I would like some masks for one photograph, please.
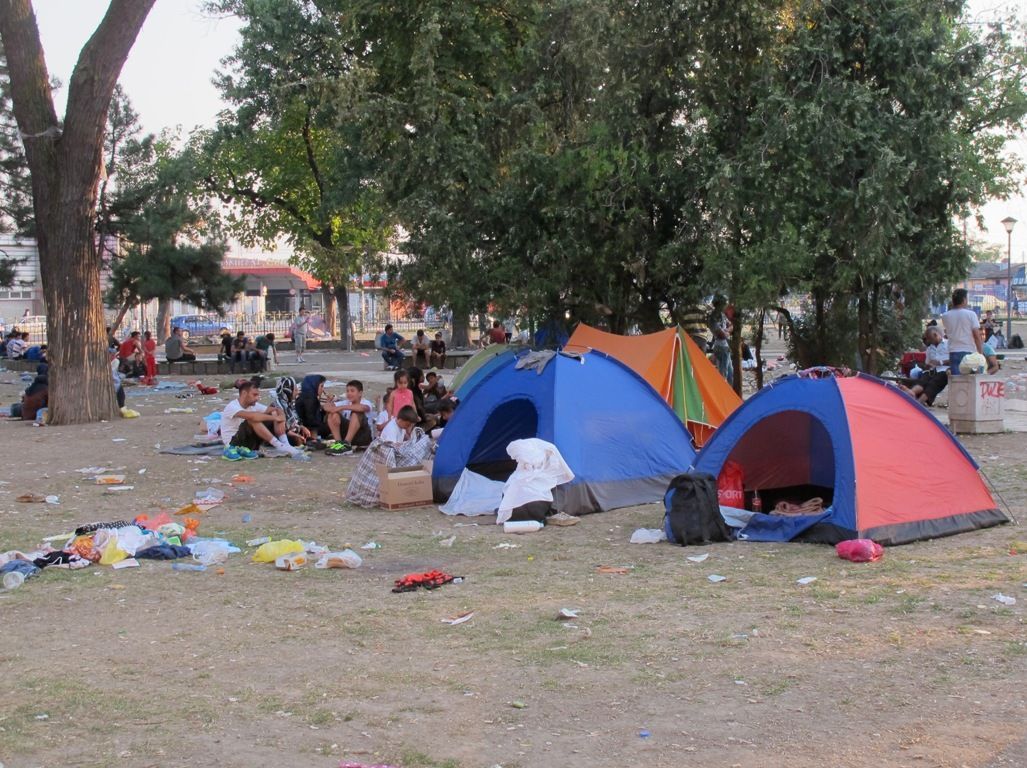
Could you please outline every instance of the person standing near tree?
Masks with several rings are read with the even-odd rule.
[[[310,328],[310,319],[309,310],[302,306],[291,324],[291,331],[297,363],[305,363],[303,356],[306,348],[307,339]]]
[[[148,379],[153,380],[157,376],[156,350],[157,344],[150,331],[144,332],[144,339],[142,344],[143,348],[145,368],[145,374]]]
[[[733,325],[726,312],[726,302],[721,296],[714,300],[713,309],[709,322],[709,326],[714,336],[713,347],[714,361],[721,375],[733,386],[734,371],[729,342],[733,329]]]
[[[948,342],[950,369],[952,375],[959,375],[959,364],[966,355],[974,352],[983,353],[983,344],[979,321],[977,315],[968,305],[968,293],[966,289],[960,288],[953,291],[951,308],[941,316]]]

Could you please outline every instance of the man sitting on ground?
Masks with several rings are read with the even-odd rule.
[[[384,331],[378,338],[376,346],[380,351],[385,363],[389,370],[399,370],[404,365],[404,355],[400,348],[405,339],[400,335],[395,333],[391,324],[386,324]]]
[[[418,422],[418,415],[416,409],[411,406],[403,406],[392,420],[391,419],[382,431],[380,437],[383,442],[393,444],[399,444],[409,440],[414,427]]]
[[[229,461],[259,458],[258,450],[265,444],[275,450],[275,455],[287,455],[299,460],[310,460],[304,452],[290,445],[286,437],[286,422],[284,414],[276,408],[271,408],[259,403],[260,393],[257,384],[252,381],[244,381],[239,386],[239,396],[224,408],[221,420],[221,437],[225,446],[223,457]]]
[[[342,442],[347,446],[346,454],[353,454],[355,447],[367,447],[372,441],[371,419],[373,408],[372,403],[363,398],[363,383],[358,380],[350,380],[346,386],[346,399],[336,401],[334,405],[339,409],[340,416],[346,429],[346,433]]]
[[[166,358],[169,363],[182,362],[192,362],[196,360],[196,356],[194,350],[187,345],[185,340],[182,335],[182,330],[179,326],[172,329],[172,335],[165,341],[165,352]]]

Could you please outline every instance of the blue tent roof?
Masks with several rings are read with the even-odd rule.
[[[466,379],[455,391],[456,397],[461,400],[473,389],[491,373],[498,368],[511,363],[518,352],[523,351],[508,348],[483,364]]]
[[[511,356],[490,371],[462,400],[439,442],[432,475],[438,498],[447,498],[465,467],[509,460],[505,449],[512,440],[534,436],[555,444],[576,476],[574,481],[557,489],[555,507],[572,514],[661,501],[671,479],[691,466],[696,455],[687,429],[656,391],[626,366],[600,352],[590,352],[579,359],[557,354],[542,371],[516,369],[516,360]]]

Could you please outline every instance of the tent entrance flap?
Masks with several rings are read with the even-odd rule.
[[[835,462],[834,447],[829,433],[819,419],[804,411],[788,410],[770,415],[753,425],[733,448],[727,459],[743,467],[745,491],[759,490],[761,494],[772,489],[819,490],[818,496],[830,492],[832,496],[835,483]],[[769,498],[764,498],[764,508],[768,509]],[[831,503],[831,498],[824,498],[825,506]],[[752,494],[747,493],[747,501]]]
[[[502,403],[490,413],[481,430],[467,462],[467,467],[492,479],[505,480],[516,466],[507,453],[507,447],[513,440],[538,437],[539,415],[535,406],[529,399],[519,398]]]

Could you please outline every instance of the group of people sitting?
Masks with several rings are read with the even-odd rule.
[[[241,381],[238,385],[239,395],[222,411],[220,425],[224,459],[234,461],[269,456],[288,456],[301,461],[309,460],[309,451],[322,450],[329,456],[351,455],[371,444],[376,437],[388,443],[402,443],[409,439],[417,426],[427,430],[446,426],[456,403],[434,370],[425,377],[418,368],[396,371],[393,385],[385,394],[378,409],[365,397],[363,383],[357,379],[347,382],[344,394],[336,395],[325,391],[326,377],[317,373],[305,376],[297,389],[297,381],[291,377],[280,377],[268,403],[262,403],[258,380]]]
[[[13,360],[24,360],[36,362],[47,362],[47,344],[33,345],[30,340],[30,334],[15,328],[0,340],[0,358],[4,357]]]
[[[109,351],[117,356],[117,369],[118,373],[128,378],[148,378],[153,379],[157,375],[156,350],[157,344],[149,330],[142,334],[138,331],[133,331],[123,340],[119,342],[108,326],[107,330]]]
[[[966,289],[958,289],[953,292],[950,309],[941,316],[941,325],[935,320],[929,321],[923,336],[925,359],[923,367],[910,385],[903,387],[920,402],[932,407],[936,398],[947,386],[950,375],[959,375],[961,363],[966,356],[975,352],[982,354],[986,361],[986,374],[996,374],[1001,367],[996,351],[990,342],[984,339],[981,324],[975,312],[969,308]]]
[[[243,371],[258,372],[266,371],[269,360],[278,365],[277,349],[275,344],[276,338],[273,332],[260,335],[253,339],[249,337],[241,330],[233,337],[228,329],[221,329],[221,344],[217,360],[230,362],[230,371],[234,372],[238,369]]]
[[[414,366],[426,368],[445,368],[447,348],[441,332],[436,333],[431,341],[423,329],[419,329],[410,343]],[[388,370],[398,371],[404,367],[406,357],[401,347],[408,341],[395,331],[392,324],[387,324],[375,342],[375,347],[380,353]]]

